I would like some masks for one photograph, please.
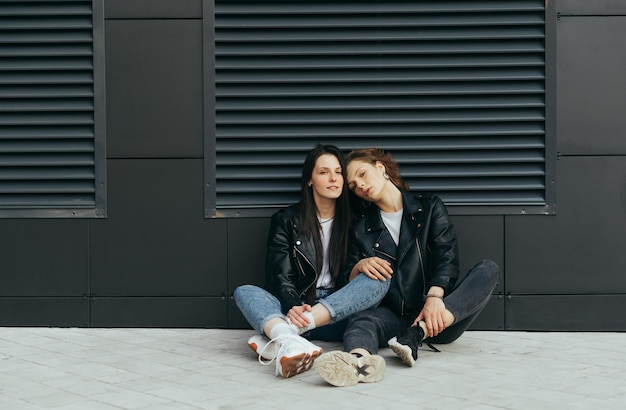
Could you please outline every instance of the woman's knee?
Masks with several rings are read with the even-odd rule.
[[[242,300],[246,298],[246,295],[248,295],[254,290],[255,286],[246,284],[247,285],[241,285],[236,288],[235,289],[233,293],[233,297],[235,301]]]
[[[347,322],[347,327],[352,327],[356,324],[360,324],[373,323],[372,319],[370,315],[369,314],[368,316],[366,311],[362,311],[353,314],[348,317]]]
[[[499,282],[501,274],[501,270],[499,266],[493,261],[488,259],[483,259],[471,270],[479,272],[484,276],[486,281],[495,285]]]

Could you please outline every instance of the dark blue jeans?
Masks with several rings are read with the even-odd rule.
[[[490,296],[497,286],[500,274],[500,270],[497,264],[489,260],[483,260],[474,266],[467,274],[444,299],[446,307],[455,317],[455,322],[434,338],[429,338],[429,342],[436,344],[442,344],[449,343],[459,338],[481,312],[488,302]],[[349,317],[344,336],[344,351],[350,351],[357,348],[363,348],[373,354],[377,354],[379,347],[387,347],[387,341],[398,334],[400,330],[411,325],[421,309],[416,310],[403,316],[399,316],[389,309],[382,306],[375,309],[359,312]]]

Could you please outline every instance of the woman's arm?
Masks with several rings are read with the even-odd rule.
[[[429,253],[428,270],[426,278],[427,289],[434,286],[442,288],[446,294],[450,291],[458,279],[459,273],[458,251],[456,231],[450,219],[446,208],[442,201],[435,195],[433,199],[431,212],[430,231],[428,234],[427,248]]]
[[[352,269],[349,276],[350,280],[354,279],[359,273],[363,273],[371,279],[385,281],[391,278],[393,273],[390,263],[386,260],[379,257],[370,257],[359,260]]]
[[[300,296],[296,284],[296,277],[297,273],[292,265],[292,245],[291,236],[293,232],[293,222],[287,217],[285,213],[279,211],[272,216],[270,228],[268,235],[266,259],[266,289],[280,300],[283,311],[287,312],[291,307],[302,304]]]

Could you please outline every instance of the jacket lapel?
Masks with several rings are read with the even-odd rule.
[[[399,263],[403,259],[409,250],[416,245],[417,229],[419,222],[418,220],[423,209],[421,202],[408,192],[402,191],[403,199],[403,206],[404,210],[400,232],[398,255]]]
[[[378,209],[377,207],[366,214],[364,226],[365,231],[364,234],[371,235],[377,235],[377,238],[373,246],[373,252],[382,253],[388,256],[393,260],[389,262],[392,262],[396,259],[397,249],[389,232],[386,230]]]

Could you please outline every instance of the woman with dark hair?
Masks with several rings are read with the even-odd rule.
[[[394,271],[394,277],[388,292],[377,308],[356,313],[350,317],[343,337],[344,351],[325,353],[316,363],[317,372],[329,383],[336,386],[345,386],[368,380],[362,376],[363,371],[376,372],[372,365],[384,363],[383,359],[374,360],[379,348],[388,346],[410,367],[417,361],[418,348],[423,342],[436,351],[431,343],[449,343],[459,338],[484,308],[497,284],[500,269],[493,261],[484,260],[475,265],[461,281],[457,281],[459,274],[457,239],[455,231],[444,204],[437,196],[409,192],[407,183],[402,180],[397,163],[390,154],[380,149],[372,148],[352,151],[348,156],[346,177],[349,189],[364,203],[361,217],[354,222],[355,252],[347,262],[356,264],[349,277],[359,273],[372,277],[379,277],[379,269],[389,263]]]
[[[236,288],[234,294],[235,302],[249,323],[259,334],[250,338],[248,344],[259,356],[259,361],[266,365],[276,360],[276,376],[290,377],[308,369],[323,350],[306,339],[341,341],[345,325],[345,320],[350,314],[376,306],[390,287],[391,268],[379,265],[375,275],[352,275],[349,282],[344,269],[349,246],[350,210],[344,179],[345,161],[342,152],[336,147],[329,145],[319,145],[306,156],[302,172],[300,202],[279,211],[272,216],[268,239],[266,263],[266,289],[251,285],[243,285]],[[369,377],[373,380],[383,378],[380,373]],[[384,366],[379,368],[384,374]]]

